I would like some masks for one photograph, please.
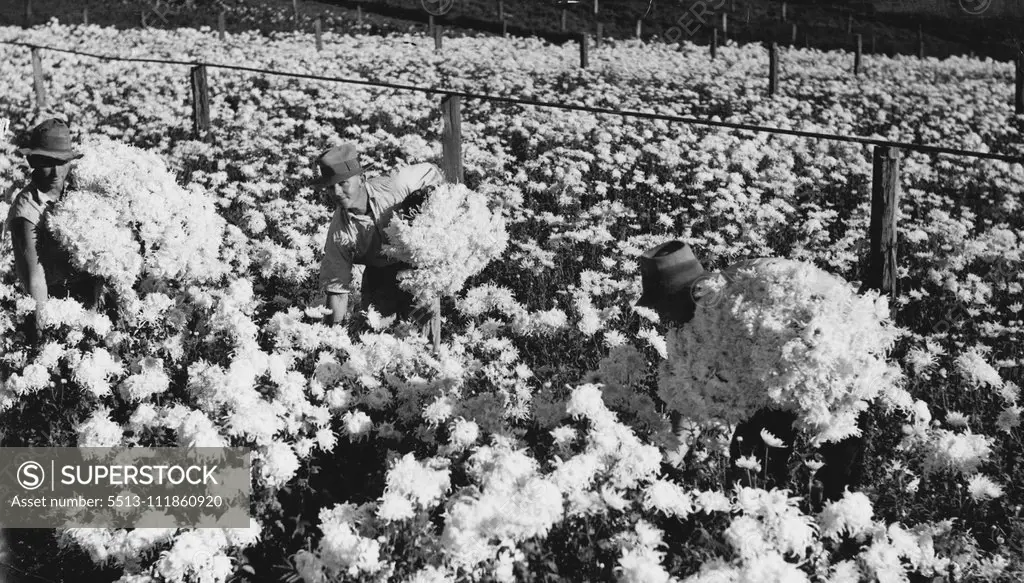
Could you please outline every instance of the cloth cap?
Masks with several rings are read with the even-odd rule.
[[[322,176],[313,182],[312,186],[326,186],[335,184],[362,173],[363,169],[358,160],[358,150],[351,142],[326,150],[317,160],[317,165]]]
[[[71,146],[70,131],[67,125],[59,119],[47,119],[33,129],[27,147],[18,149],[18,154],[25,156],[44,156],[66,162],[80,158],[85,154],[74,151]]]
[[[690,287],[704,275],[705,271],[688,245],[678,240],[672,240],[649,249],[640,258],[640,265],[643,293],[636,305],[644,307],[654,307],[656,303]]]

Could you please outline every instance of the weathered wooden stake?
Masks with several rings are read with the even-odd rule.
[[[728,14],[724,12],[722,14],[722,25],[723,41],[727,41],[728,35]]]
[[[33,80],[36,99],[36,105],[39,110],[45,109],[47,101],[44,80],[40,49],[34,46],[31,50],[31,57],[33,72]]]
[[[1015,113],[1019,115],[1024,114],[1024,45],[1019,47],[1016,63],[1015,102]]]
[[[796,46],[798,32],[798,28],[796,23],[792,23],[791,28],[791,46],[794,47]]]
[[[357,5],[357,23],[360,27],[361,26],[363,22],[363,16],[362,12],[361,5]]]
[[[782,6],[782,21],[787,21],[787,3],[783,1]]]
[[[643,39],[642,38],[642,21],[643,20],[639,19],[636,22],[636,38],[639,40]]]
[[[854,64],[854,72],[855,76],[859,76],[861,68],[862,62],[863,35],[859,33],[856,36],[856,48]]]
[[[193,107],[193,132],[196,137],[209,130],[210,124],[209,97],[206,70],[205,65],[199,65],[191,68],[191,83]]]
[[[580,68],[587,68],[589,63],[588,60],[588,38],[585,32],[579,35],[580,63]]]
[[[504,0],[499,0],[499,7],[498,12],[499,20],[505,20]]]
[[[601,46],[603,37],[603,23],[596,23],[596,31],[595,48],[599,48]]]
[[[876,38],[874,32],[871,37],[871,52],[872,54],[876,54]]]
[[[919,25],[918,34],[918,45],[919,43],[918,52],[919,59],[925,59],[925,46],[923,34],[923,29],[921,25]]]
[[[23,28],[30,28],[33,23],[32,0],[25,0],[24,15],[24,21]]]
[[[428,34],[434,35],[435,26],[434,17],[432,14],[428,15]]]
[[[507,38],[508,34],[508,27],[507,20],[502,20],[502,34],[503,38]]]
[[[750,8],[748,4],[746,12],[745,23],[748,24],[750,23]]]
[[[317,51],[322,51],[323,46],[322,43],[322,25],[321,18],[318,17],[314,22],[315,42]]]
[[[899,153],[897,149],[885,146],[874,146],[873,158],[872,206],[870,224],[870,249],[868,261],[868,272],[865,281],[868,288],[878,290],[889,295],[891,300],[895,300],[898,292],[897,285],[897,214],[899,207]]]
[[[561,15],[560,24],[560,28],[561,32],[567,32],[567,10],[562,8]]]
[[[84,7],[86,8],[83,8],[83,25],[87,25],[89,24],[88,13],[88,7]]]
[[[594,0],[593,9],[594,16],[599,14],[599,0]]]
[[[219,40],[223,42],[226,37],[226,16],[223,10],[218,14],[218,20]]]
[[[298,0],[293,0],[293,4],[294,18],[295,28],[297,29],[299,25],[299,11]]]
[[[772,42],[770,46],[769,55],[769,96],[774,96],[777,90],[778,82],[778,47],[776,42]]]
[[[438,25],[433,28],[434,32],[435,51],[441,51],[443,42],[442,38],[443,36],[443,26]]]
[[[441,107],[443,120],[442,141],[442,165],[447,181],[462,183],[464,179],[463,173],[462,150],[461,115],[460,96],[447,96],[442,99]]]
[[[711,59],[715,59],[716,57],[718,41],[718,32],[717,28],[712,29],[712,37],[710,45],[710,53]]]
[[[849,16],[848,14],[848,25],[847,34],[851,34],[852,33],[853,21],[853,17],[851,13]]]

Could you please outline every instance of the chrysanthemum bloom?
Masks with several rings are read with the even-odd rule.
[[[899,386],[902,376],[899,367],[886,362],[886,356],[901,332],[890,323],[887,302],[874,291],[859,295],[852,285],[811,265],[790,260],[766,260],[744,266],[728,277],[718,273],[699,283],[695,292],[699,297],[693,320],[668,334],[668,359],[660,365],[658,394],[674,409],[696,419],[720,419],[733,423],[744,420],[758,410],[767,407],[796,412],[798,425],[817,443],[835,441],[859,434],[855,419],[871,400],[881,397],[884,403],[910,407],[912,400]]]

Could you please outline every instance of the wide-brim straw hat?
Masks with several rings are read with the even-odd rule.
[[[358,159],[358,151],[354,144],[346,143],[328,150],[319,156],[316,162],[321,176],[312,182],[311,186],[327,186],[339,183],[355,175],[361,174],[364,170]]]
[[[42,156],[66,162],[80,158],[85,155],[72,149],[70,131],[66,123],[58,119],[48,119],[39,124],[31,133],[28,146],[17,150],[18,154],[25,156]]]
[[[677,239],[652,247],[640,256],[640,264],[643,292],[636,305],[644,307],[653,307],[659,302],[670,298],[674,295],[691,287],[705,275],[705,270],[688,245]]]

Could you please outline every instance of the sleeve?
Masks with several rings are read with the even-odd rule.
[[[435,164],[427,163],[423,163],[407,167],[400,170],[397,175],[395,185],[403,200],[411,194],[425,187],[437,185],[446,182],[443,174]]]
[[[319,277],[320,289],[326,293],[349,293],[349,287],[352,281],[352,270],[354,249],[350,241],[332,229],[328,236],[321,265]]]

